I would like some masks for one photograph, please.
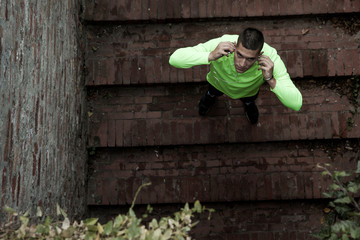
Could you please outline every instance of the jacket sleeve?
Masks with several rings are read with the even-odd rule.
[[[271,59],[274,63],[274,68],[273,75],[276,80],[276,85],[274,89],[270,90],[275,93],[279,100],[287,107],[293,110],[298,111],[302,108],[302,95],[292,81],[283,62],[280,57],[275,50],[275,56]]]
[[[221,40],[221,38],[217,38],[208,41],[204,43],[201,43],[195,46],[182,48],[178,49],[171,55],[169,60],[169,64],[177,68],[190,68],[194,66],[201,65],[206,65],[211,63],[208,61],[208,57],[210,53],[211,52],[216,48],[218,44]]]

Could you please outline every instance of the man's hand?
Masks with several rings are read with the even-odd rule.
[[[261,52],[258,58],[258,65],[261,66],[257,69],[262,70],[262,72],[264,79],[272,78],[273,76],[273,72],[274,64],[271,59],[267,56],[263,55],[263,52]]]
[[[273,78],[273,74],[274,64],[271,59],[267,56],[263,55],[263,52],[261,52],[258,58],[259,71],[260,70],[262,70],[262,72],[264,79],[272,79],[267,81],[266,81],[271,87],[272,89],[275,88],[276,84],[276,80]]]
[[[210,53],[208,58],[209,62],[212,61],[214,61],[222,57],[223,56],[227,56],[231,53],[235,51],[236,47],[236,43],[231,42],[227,41],[229,42],[220,42],[216,48]]]

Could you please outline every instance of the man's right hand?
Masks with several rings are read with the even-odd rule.
[[[222,57],[223,56],[228,56],[229,54],[234,52],[236,48],[236,43],[227,41],[228,42],[220,42],[216,48],[209,54],[208,61],[214,61]]]

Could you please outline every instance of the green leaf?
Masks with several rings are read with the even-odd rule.
[[[52,221],[50,217],[48,216],[47,216],[44,222],[45,227],[46,226],[49,226],[50,225]]]
[[[100,235],[104,232],[104,229],[102,225],[98,222],[97,225],[97,230]]]
[[[87,225],[88,232],[92,232],[95,233],[99,230],[98,229],[97,225]]]
[[[148,204],[147,207],[147,211],[150,213],[152,213],[153,209],[151,206],[151,205]]]
[[[190,204],[186,203],[184,209],[185,212],[187,212],[191,209],[189,209],[189,205]]]
[[[132,218],[136,218],[136,215],[132,208],[130,208],[129,211],[129,216]]]
[[[170,239],[172,234],[172,230],[171,229],[167,229],[163,235],[162,238],[162,240],[165,240]]]
[[[351,212],[351,208],[347,205],[343,205],[343,204],[341,205],[337,205],[335,206],[335,210],[338,214],[340,216],[344,216],[349,213],[350,210]]]
[[[360,184],[352,182],[350,182],[347,187],[347,190],[353,193],[357,193],[360,189]]]
[[[88,226],[91,226],[96,224],[98,220],[98,218],[91,218],[84,220],[84,224]]]
[[[23,224],[23,225],[27,225],[29,222],[29,218],[28,218],[24,216],[20,216],[20,219]]]
[[[57,206],[57,215],[61,215],[65,218],[67,218],[67,214],[65,212],[59,205],[58,203]]]
[[[12,214],[17,215],[17,212],[12,208],[8,206],[6,206],[3,208],[5,212]]]
[[[176,212],[175,214],[174,212],[175,221],[179,221],[180,219],[180,212]]]
[[[178,235],[178,237],[177,235],[175,239],[178,240],[185,240],[185,239],[182,235]]]
[[[75,230],[73,227],[69,227],[69,228],[63,231],[62,230],[61,237],[62,237],[66,239],[70,238],[73,234],[74,234]]]
[[[351,175],[351,174],[344,171],[334,171],[334,176],[337,177],[346,177]]]
[[[57,209],[56,207],[56,209],[57,215],[61,215],[61,210],[59,209],[61,209],[59,205],[60,204],[56,204]]]
[[[346,193],[347,192],[341,191],[336,191],[335,193],[334,191],[334,196],[332,197],[337,198],[342,198],[348,196]]]
[[[198,213],[201,213],[202,211],[202,207],[199,201],[197,201],[199,200],[195,201],[194,206],[194,211]]]
[[[123,219],[122,215],[118,215],[115,219],[114,224],[114,228],[116,228],[116,229],[120,227],[123,220]]]
[[[360,212],[354,212],[350,214],[353,216],[355,216],[360,217]]]
[[[151,223],[150,224],[151,227],[155,229],[159,227],[158,223],[156,219],[152,219]]]
[[[334,233],[333,232],[328,240],[338,240],[338,238],[337,234]]]
[[[45,234],[49,232],[49,227],[41,224],[40,224],[36,226],[36,232],[40,234]]]
[[[38,217],[42,217],[43,214],[41,209],[38,205],[37,210],[36,216]]]
[[[350,230],[351,237],[355,239],[359,239],[360,237],[360,227],[358,227],[354,229],[352,227]]]
[[[335,203],[342,203],[347,204],[351,203],[351,198],[348,196],[334,200]]]
[[[153,237],[154,240],[160,239],[161,235],[161,230],[160,229],[156,229],[154,232]]]
[[[332,198],[332,194],[330,193],[323,192],[322,195],[323,193],[324,197],[328,198]]]
[[[353,224],[353,222],[349,220],[345,220],[341,222],[342,224],[342,231],[344,232],[348,232]]]
[[[141,233],[140,228],[141,227],[137,226],[137,222],[135,221],[133,221],[130,226],[128,230],[129,230],[128,233],[129,233],[128,235],[129,239],[133,239],[138,237],[138,235],[139,237]]]
[[[30,210],[27,210],[23,215],[24,217],[28,217],[30,213]]]
[[[358,173],[356,174],[360,173],[360,162],[359,160],[357,164],[357,168],[355,172],[356,173]]]
[[[61,228],[65,230],[69,228],[70,226],[70,220],[67,218],[66,217],[62,223],[62,227]]]
[[[340,186],[336,184],[333,184],[328,187],[334,190],[336,190],[340,189]]]
[[[197,221],[193,223],[191,225],[192,228],[197,225],[200,221]]]
[[[96,233],[92,232],[87,232],[85,236],[85,240],[92,240],[96,239]]]
[[[340,233],[341,231],[345,232],[347,230],[345,229],[349,227],[347,221],[341,221],[339,222],[334,223],[331,227],[332,232],[338,234],[336,233]]]
[[[112,233],[113,229],[113,223],[114,222],[110,221],[104,226],[104,232],[106,235],[110,235]]]
[[[349,240],[348,236],[346,235],[348,234],[343,234],[342,236],[342,240]]]
[[[323,193],[324,197],[328,198],[332,198],[333,195],[331,193],[327,193],[323,192],[322,195]]]

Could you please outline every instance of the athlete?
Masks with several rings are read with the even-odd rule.
[[[254,28],[248,28],[242,31],[240,35],[227,35],[201,43],[195,46],[177,49],[170,57],[169,62],[172,66],[179,68],[188,68],[199,65],[210,64],[210,70],[207,75],[207,80],[209,84],[208,90],[199,103],[199,114],[203,116],[208,112],[218,96],[225,94],[233,99],[239,99],[243,102],[247,118],[253,124],[258,123],[259,112],[255,102],[256,98],[258,97],[260,86],[265,83],[269,85],[271,90],[285,106],[295,111],[299,111],[302,105],[302,96],[300,92],[293,83],[282,60],[275,49],[264,42],[264,38],[262,32]]]

